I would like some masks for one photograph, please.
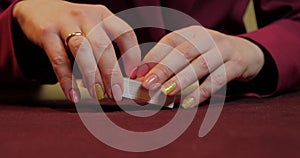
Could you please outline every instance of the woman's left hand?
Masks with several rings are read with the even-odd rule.
[[[143,86],[147,89],[155,89],[162,85],[161,90],[167,95],[171,96],[175,95],[179,92],[198,80],[204,79],[200,86],[185,98],[182,104],[184,108],[192,107],[208,99],[211,95],[229,82],[233,80],[248,81],[254,78],[260,71],[264,64],[264,56],[262,50],[255,44],[245,39],[239,37],[227,35],[222,33],[207,29],[201,26],[191,26],[173,32],[163,37],[155,47],[151,49],[144,59],[142,65],[137,69],[137,77],[143,77]]]

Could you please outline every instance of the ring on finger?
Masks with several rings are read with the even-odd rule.
[[[65,40],[65,45],[67,46],[68,50],[69,48],[68,44],[70,39],[75,36],[84,36],[84,33],[80,32],[73,32],[69,34],[68,35]]]

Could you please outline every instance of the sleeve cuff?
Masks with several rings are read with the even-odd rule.
[[[278,81],[278,73],[275,62],[269,52],[263,47],[261,45],[250,39],[247,39],[250,41],[254,43],[258,46],[260,47],[264,54],[264,61],[265,61],[264,65],[259,73],[255,78],[248,82],[237,81],[233,81],[228,84],[227,92],[228,96],[240,96],[240,95],[252,97],[267,97],[272,95],[275,93]]]
[[[265,64],[259,75],[252,81],[245,83],[246,87],[244,87],[239,82],[238,86],[245,88],[245,95],[256,96],[260,97],[273,95],[285,91],[294,87],[299,83],[300,79],[300,62],[298,61],[300,58],[300,49],[299,45],[300,37],[300,23],[289,19],[284,19],[273,23],[265,27],[250,33],[244,34],[239,36],[249,40],[258,45],[263,51],[265,55]],[[235,88],[228,88],[233,89],[241,89],[236,86],[232,86]],[[251,84],[253,90],[248,89]],[[262,89],[262,87],[266,87],[266,89]]]
[[[42,49],[38,46],[32,43],[25,35],[16,20],[12,17],[11,26],[13,31],[12,32],[13,44],[16,58],[18,62],[20,68],[27,80],[28,80],[37,84],[52,84],[57,82],[57,80],[54,72],[50,62],[46,54],[43,49]]]

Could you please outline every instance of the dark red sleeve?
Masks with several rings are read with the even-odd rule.
[[[241,35],[246,38],[247,38],[256,43],[266,50],[272,58],[276,66],[277,70],[277,75],[275,78],[269,77],[265,75],[265,80],[266,84],[275,80],[277,80],[277,84],[276,89],[271,93],[280,92],[291,88],[300,82],[300,61],[299,63],[300,56],[300,0],[254,0],[254,1],[259,29],[256,31],[247,34]]]
[[[0,82],[1,84],[16,83],[20,83],[25,81],[25,77],[23,76],[22,72],[19,67],[16,57],[13,44],[12,29],[11,25],[12,19],[12,10],[15,2],[14,2],[7,8],[5,10],[3,6],[1,6],[2,11],[0,15],[0,36],[1,34],[0,41],[0,75],[1,73]],[[10,5],[9,1],[3,1],[2,0],[1,5]]]
[[[0,85],[10,85],[8,84],[17,85],[26,85],[50,83],[56,83],[57,81],[53,70],[50,62],[45,52],[41,48],[29,41],[22,31],[20,27],[17,22],[13,18],[12,13],[14,5],[21,0],[11,0],[14,2],[7,1],[3,1],[0,3],[2,11],[0,15],[0,74],[1,74],[0,81]]]

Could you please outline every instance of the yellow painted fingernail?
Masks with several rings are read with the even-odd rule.
[[[172,81],[174,82],[170,82],[166,84],[161,87],[161,91],[166,95],[170,94],[171,93],[175,90],[177,86],[176,82]]]
[[[188,97],[190,98],[186,98],[183,102],[182,107],[185,109],[189,108],[194,105],[195,101],[196,100],[192,97]]]
[[[96,94],[97,99],[100,100],[104,98],[105,98],[105,94],[103,89],[101,85],[97,83],[97,84],[94,85],[94,90]]]

